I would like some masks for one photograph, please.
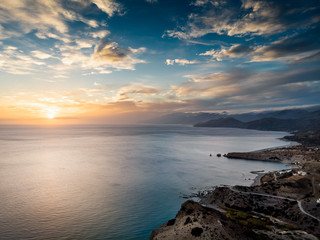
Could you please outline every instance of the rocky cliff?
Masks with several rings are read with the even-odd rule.
[[[230,157],[266,161],[285,161],[293,166],[293,169],[266,173],[262,178],[259,185],[249,187],[241,186],[227,186],[217,187],[211,192],[204,196],[199,203],[188,201],[184,203],[175,218],[170,220],[166,223],[152,232],[150,239],[182,239],[249,240],[253,239],[270,240],[278,239],[283,240],[295,240],[310,239],[314,240],[320,238],[320,147],[313,145],[301,145],[250,153],[231,153],[225,156]],[[305,142],[305,134],[301,139]]]

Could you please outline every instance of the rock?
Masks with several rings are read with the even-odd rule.
[[[171,226],[175,224],[176,219],[172,219],[167,222],[167,226]]]
[[[191,235],[195,236],[196,237],[202,236],[200,235],[203,233],[203,229],[199,227],[196,227],[191,230]]]
[[[255,240],[259,239],[268,240],[307,240],[305,239],[314,240],[318,239],[313,235],[304,231],[292,230],[290,225],[285,225],[277,229],[277,223],[271,227],[267,224],[272,224],[272,218],[269,219],[263,215],[252,214],[239,210],[230,209],[225,212],[221,210],[205,207],[193,201],[190,200],[182,204],[181,208],[175,218],[169,221],[153,231],[150,237],[151,240],[165,239],[166,240],[205,239],[226,240],[224,239],[235,240]],[[220,189],[226,193],[225,189]]]

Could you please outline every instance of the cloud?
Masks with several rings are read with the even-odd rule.
[[[26,54],[22,51],[16,47],[12,46],[4,46],[0,55],[0,68],[1,70],[9,73],[14,74],[20,75],[33,73],[42,71],[45,66],[45,62],[41,61],[48,55],[44,55],[44,53],[39,52],[33,53],[38,56],[37,57],[33,57]]]
[[[6,109],[0,117],[5,114],[6,118],[13,117],[20,113],[25,116],[46,118],[49,112],[55,111],[58,118],[89,116],[100,118],[108,116],[134,112],[142,117],[146,113],[163,113],[173,111],[207,111],[230,110],[244,111],[255,109],[312,104],[317,101],[320,91],[320,67],[307,67],[297,64],[288,71],[266,72],[254,71],[243,68],[234,68],[209,74],[197,75],[186,75],[187,81],[171,86],[170,90],[162,90],[155,86],[138,83],[132,83],[120,86],[113,86],[94,82],[91,88],[79,88],[74,91],[64,91],[60,92],[50,91],[45,93],[33,91],[8,93],[0,98],[0,106]]]
[[[253,54],[253,61],[271,61],[276,59],[290,57],[295,60],[300,58],[304,58],[315,54],[320,48],[320,44],[318,40],[320,36],[319,32],[320,28],[316,27],[305,32],[284,38],[280,40],[271,43],[271,44],[256,48]]]
[[[227,1],[224,3],[216,1],[203,0],[201,1],[195,1],[194,6],[203,7],[201,10],[191,13],[185,26],[181,26],[174,30],[168,30],[165,34],[170,37],[175,37],[181,39],[189,39],[201,37],[210,33],[216,33],[220,35],[238,36],[251,35],[269,35],[279,33],[289,29],[300,28],[306,28],[310,25],[320,21],[318,15],[319,3],[315,0],[305,1],[295,0],[273,1],[267,0],[255,1],[251,0]]]
[[[235,44],[228,48],[224,47],[218,50],[212,49],[200,54],[202,56],[210,56],[217,61],[221,61],[226,58],[246,58],[252,62],[273,61],[277,60],[279,61],[296,62],[300,62],[304,60],[308,60],[309,61],[313,59],[316,60],[317,54],[320,48],[320,44],[318,40],[320,36],[319,34],[320,30],[318,26],[305,31],[284,37],[283,38],[273,42],[256,45],[249,45],[248,43],[242,44]]]
[[[108,41],[103,41],[95,48],[94,52],[87,63],[82,61],[84,66],[91,68],[97,68],[95,67],[102,68],[100,67],[109,68],[135,70],[135,65],[141,63],[145,63],[145,61],[137,58],[134,56],[145,51],[145,48],[140,48],[136,49],[128,47],[129,48],[123,48],[119,47],[117,43]]]
[[[304,104],[313,104],[320,93],[320,70],[319,66],[306,68],[302,65],[294,66],[289,71],[267,72],[256,72],[238,68],[206,75],[199,76],[195,75],[191,75],[186,76],[189,80],[180,84],[171,86],[171,90],[167,92],[171,99],[177,99],[185,103],[185,109],[197,111],[201,110],[204,111],[240,109],[258,109],[262,107],[274,107]]]
[[[90,88],[79,88],[73,91],[48,91],[44,93],[41,91],[9,92],[4,96],[0,96],[0,108],[4,108],[7,110],[0,112],[0,118],[13,118],[17,117],[32,118],[47,118],[50,112],[58,119],[64,119],[72,117],[77,118],[82,116],[89,117],[87,116],[101,117],[111,115],[115,116],[123,113],[134,112],[157,112],[158,108],[154,108],[151,97],[155,97],[162,92],[153,86],[135,83],[129,84],[119,87],[96,83]],[[130,97],[125,100],[125,93]],[[159,106],[164,104],[159,103],[154,103]]]
[[[66,2],[61,0],[49,0],[45,1],[37,0],[34,1],[22,0],[20,1],[11,1],[7,3],[0,1],[0,37],[7,38],[8,43],[10,40],[18,50],[10,53],[8,49],[0,55],[0,63],[2,67],[2,71],[6,71],[12,74],[27,74],[39,72],[40,70],[55,75],[54,70],[59,69],[64,76],[67,72],[77,68],[86,71],[84,74],[111,73],[113,69],[119,70],[123,69],[134,70],[136,64],[146,62],[135,57],[146,50],[142,47],[140,48],[120,47],[116,42],[106,41],[106,37],[110,35],[110,31],[106,29],[106,13],[110,17],[117,13],[122,14],[122,5],[113,0],[74,0]],[[72,25],[77,25],[77,27],[69,27]],[[25,40],[17,40],[17,37]],[[10,33],[10,29],[15,30]],[[37,67],[41,64],[41,68]],[[91,13],[89,16],[87,12]]]
[[[133,52],[129,49],[121,48],[114,42],[104,41],[98,46],[97,46],[93,55],[93,58],[98,61],[113,62],[118,62],[122,60],[128,56],[128,55]]]
[[[95,32],[91,32],[88,34],[94,38],[102,39],[109,35],[110,35],[110,31],[106,30],[103,30]]]
[[[192,61],[185,59],[166,59],[165,63],[167,64],[165,65],[171,65],[178,64],[183,66],[186,65],[199,63],[199,61],[193,60]]]
[[[120,70],[135,70],[135,65],[141,63],[145,63],[145,61],[135,57],[146,50],[143,48],[134,49],[132,48],[121,48],[114,42],[102,42],[93,49],[93,43],[77,40],[75,45],[68,45],[64,44],[55,47],[60,50],[53,55],[39,50],[33,50],[29,54],[13,46],[5,46],[0,54],[0,64],[1,70],[13,74],[21,75],[26,74],[41,73],[45,72],[54,78],[60,75],[66,75],[66,73],[74,69],[86,71],[90,71],[90,74],[107,74],[111,73],[113,69]],[[87,52],[82,52],[81,49],[87,49]]]
[[[31,52],[32,55],[37,58],[42,59],[47,59],[52,57],[52,55],[36,50],[35,50]]]
[[[198,6],[203,6],[208,4],[212,5],[216,7],[218,7],[222,5],[225,5],[226,3],[226,1],[220,0],[219,1],[215,0],[197,0],[193,2],[192,1],[191,5]]]
[[[102,24],[95,19],[88,19],[80,14],[85,11],[95,11],[91,7],[93,3],[100,11],[107,13],[110,17],[121,11],[121,5],[112,0],[75,0],[67,4],[61,0],[49,0],[45,1],[39,0],[35,0],[31,2],[27,0],[22,0],[18,1],[0,2],[0,24],[2,24],[2,28],[8,25],[14,25],[15,35],[18,33],[22,34],[29,33],[33,30],[37,30],[37,35],[41,38],[45,38],[49,37],[59,39],[62,37],[68,38],[69,26],[68,27],[69,22],[78,21],[82,22],[93,28],[99,27]],[[10,33],[5,36],[5,37],[9,37]]]
[[[110,16],[112,16],[114,13],[121,12],[122,8],[120,4],[112,0],[92,0],[93,3],[96,4],[97,7],[106,13]]]
[[[151,3],[158,3],[158,0],[146,0],[146,2]]]
[[[31,5],[27,0],[22,0],[20,1],[11,1],[7,2],[1,1],[0,4],[0,15],[3,17],[0,17],[0,23],[6,23],[13,22],[17,23],[20,28],[24,33],[28,33],[33,29],[38,29],[44,32],[52,28],[59,32],[63,33],[67,32],[67,26],[64,21],[64,19],[69,19],[74,16],[71,14],[67,14],[63,9],[60,3],[56,1],[33,1]]]
[[[254,48],[252,46],[241,44],[236,44],[228,48],[223,48],[219,50],[215,50],[213,49],[200,54],[200,56],[210,56],[218,61],[222,61],[223,58],[230,57],[242,57],[247,56],[254,51]]]
[[[295,64],[304,62],[315,61],[320,59],[320,51],[318,52],[317,52],[314,54],[304,57],[298,59],[293,62]]]
[[[145,102],[146,101],[151,101],[161,93],[161,90],[155,87],[138,83],[132,83],[123,86],[119,89],[117,95],[114,99],[117,101],[124,101],[128,100],[141,101]]]
[[[153,88],[137,88],[139,89],[134,89],[126,93],[133,94],[157,94],[161,92],[160,90]]]

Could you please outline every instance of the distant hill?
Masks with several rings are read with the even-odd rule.
[[[269,118],[264,118],[248,122],[243,122],[231,117],[217,119],[213,119],[206,122],[199,123],[194,125],[196,127],[223,127],[240,128],[261,130],[274,131],[285,131],[304,130],[302,131],[311,130],[320,130],[320,111],[316,111],[310,113],[308,112],[297,119],[291,119]]]
[[[219,127],[236,128],[244,128],[244,125],[245,123],[235,119],[231,117],[226,117],[228,118],[212,119],[208,121],[203,123],[199,123],[194,125],[196,127]]]
[[[243,128],[261,130],[281,131],[285,131],[298,130],[298,122],[302,120],[298,119],[287,119],[269,118],[265,118],[261,119],[245,123],[244,122]]]
[[[320,118],[320,110],[315,111],[311,112],[306,115],[306,118],[311,119],[315,119]]]
[[[222,113],[209,113],[205,112],[191,113],[186,113],[178,112],[165,115],[161,117],[155,118],[148,121],[148,123],[161,124],[190,124],[192,125],[203,122],[206,122],[213,119],[227,118],[229,117],[233,118],[242,122],[249,122],[266,118],[289,119],[296,119],[303,118],[310,113],[320,109],[320,105],[310,108],[292,109],[288,109],[276,111],[252,112],[245,113],[239,114],[228,114],[224,112]]]
[[[318,146],[320,145],[320,130],[315,130],[317,131],[306,131],[295,133],[294,135],[290,136],[285,136],[284,138],[290,141],[295,141],[304,144]]]
[[[244,122],[248,122],[265,118],[269,118],[288,119],[297,119],[302,117],[309,113],[307,110],[301,109],[288,109],[286,110],[274,111],[255,113],[248,113],[231,115],[231,117]]]
[[[224,116],[224,114],[214,113],[207,113],[203,112],[195,113],[184,113],[179,112],[170,114],[151,120],[148,122],[159,124],[189,124],[193,125],[200,122],[205,122],[212,119],[216,119],[220,118]]]

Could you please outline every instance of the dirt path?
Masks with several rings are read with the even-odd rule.
[[[298,203],[298,206],[301,212],[306,215],[320,222],[320,219],[308,213],[304,210],[302,206],[301,201],[291,198],[284,197],[280,196],[270,195],[271,194],[257,193],[248,192],[240,191],[233,188],[235,187],[229,186],[228,187],[231,191],[236,192],[241,194],[252,195],[263,196],[273,198],[285,200],[292,201],[294,201]]]

